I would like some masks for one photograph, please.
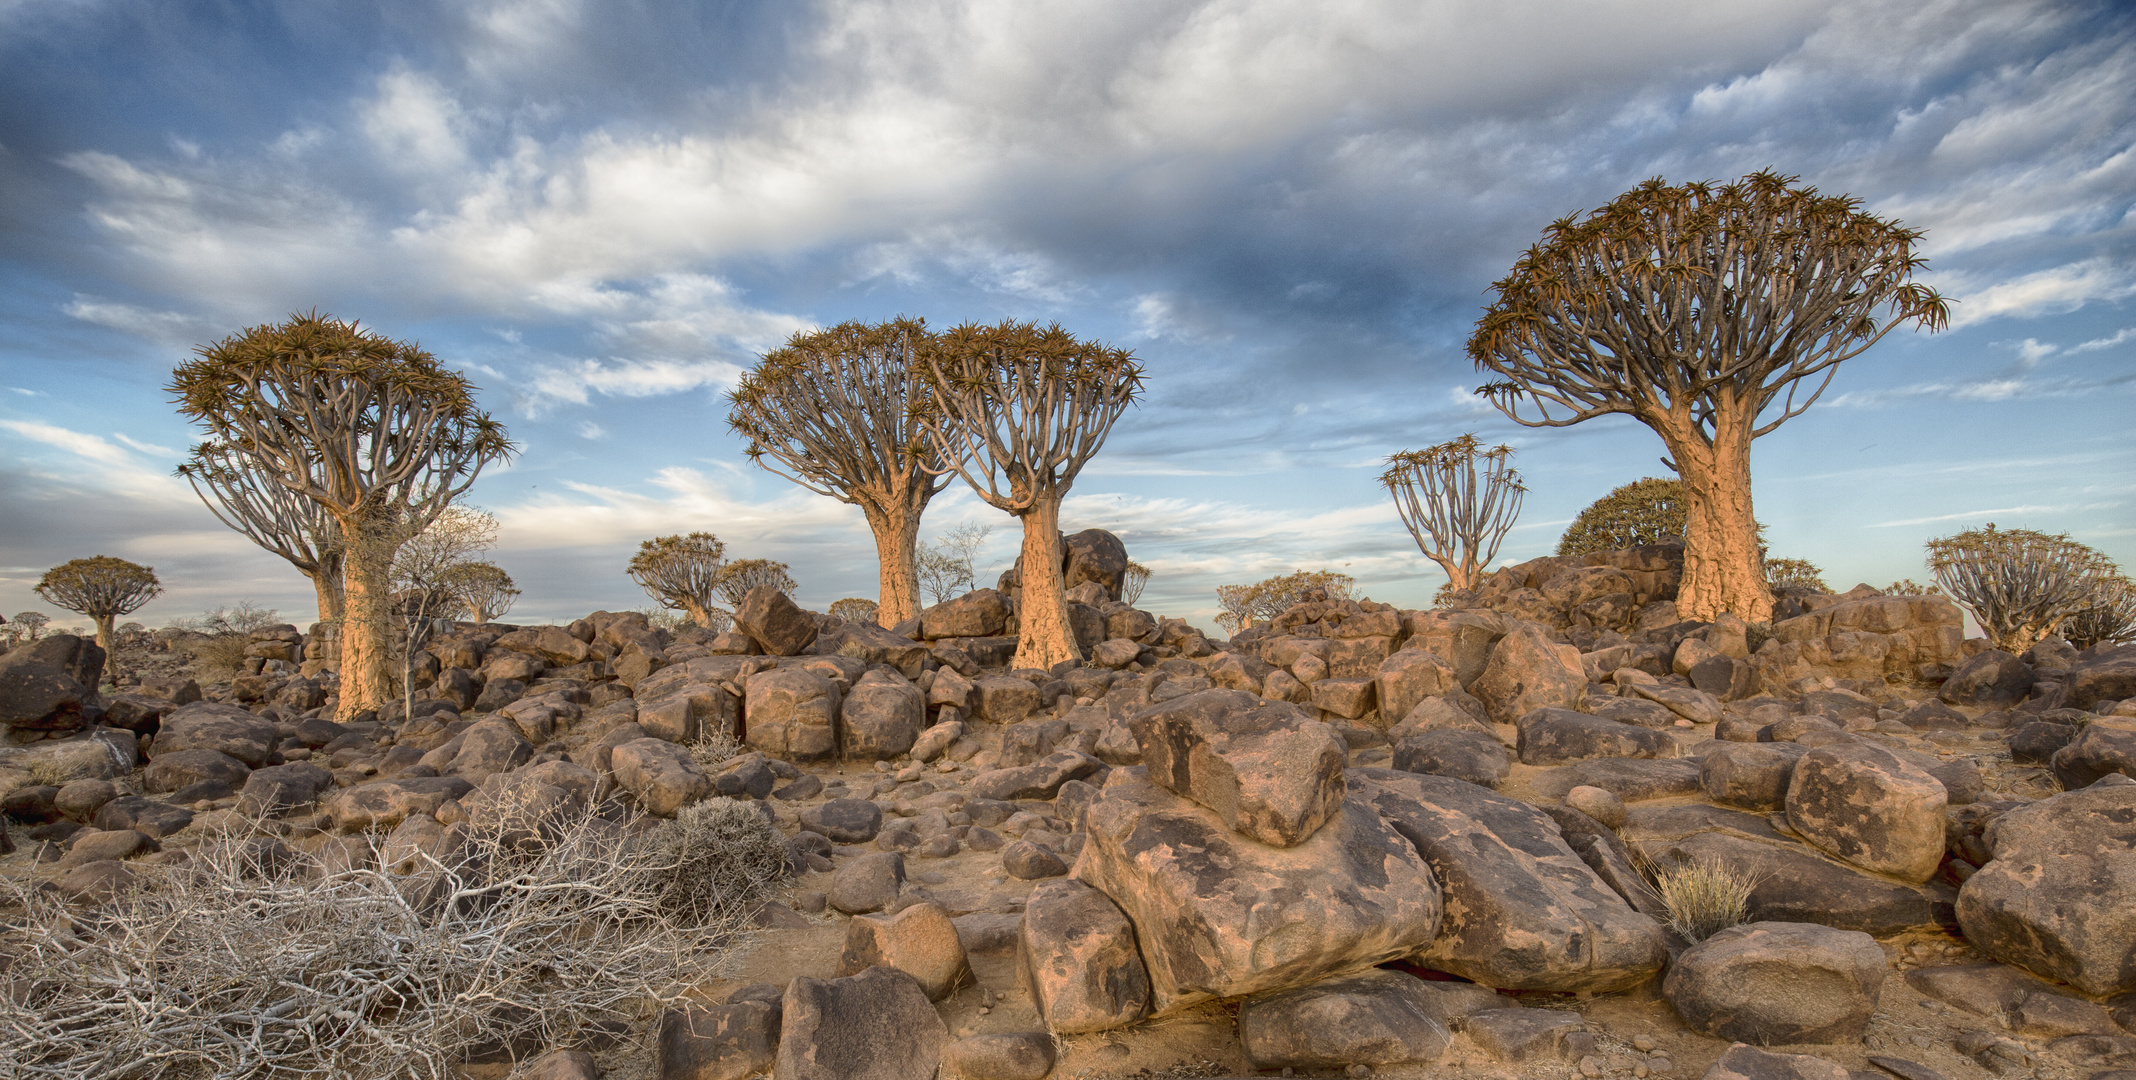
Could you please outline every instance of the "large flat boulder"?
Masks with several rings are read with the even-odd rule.
[[[1451,1039],[1446,1025],[1435,1015],[1436,1000],[1420,979],[1401,972],[1377,969],[1360,974],[1250,997],[1238,1008],[1240,1042],[1257,1069],[1326,1069],[1437,1061]]]
[[[1521,715],[1517,723],[1519,761],[1529,765],[1560,765],[1605,758],[1673,758],[1681,755],[1679,744],[1668,733],[1557,707],[1543,707]]]
[[[1430,945],[1441,916],[1438,884],[1417,851],[1359,798],[1350,798],[1332,821],[1299,845],[1282,849],[1238,835],[1212,812],[1151,782],[1141,768],[1119,768],[1084,815],[1087,837],[1072,875],[1106,893],[1132,920],[1151,980],[1156,1013],[1171,1012],[1211,998],[1230,997],[1293,986],[1415,954]]]
[[[1899,754],[1870,742],[1851,742],[1821,746],[1805,754],[1792,771],[1785,803],[1789,824],[1812,845],[1851,864],[1918,884],[1931,878],[1944,858],[1947,791],[1939,780]]]
[[[1151,781],[1210,810],[1231,829],[1266,844],[1285,848],[1305,840],[1337,813],[1343,801],[1345,746],[1332,728],[1311,718],[1290,703],[1267,701],[1241,691],[1212,689],[1193,693],[1141,711],[1129,721]]]
[[[343,832],[390,830],[412,815],[431,815],[449,799],[457,799],[475,790],[475,785],[462,777],[442,776],[374,781],[342,789],[329,798],[325,808],[336,828]]]
[[[227,704],[199,701],[179,708],[165,715],[153,742],[153,754],[202,749],[222,752],[254,769],[267,765],[277,741],[274,724],[240,708]]]
[[[1559,826],[1546,814],[1522,802],[1458,780],[1375,769],[1351,771],[1351,791],[1414,846],[1429,864],[1442,889],[1445,913],[1435,939],[1415,956],[1418,962],[1495,988],[1614,991],[1642,983],[1659,971],[1667,956],[1660,927],[1607,885],[1563,839]]]
[[[2089,995],[2104,996],[2136,990],[2136,860],[2136,783],[2110,778],[2085,789],[2062,793],[2006,813],[1989,825],[1985,838],[1994,857],[1965,883],[1958,897],[1957,916],[1970,944],[2000,961],[2067,982]]]
[[[2101,701],[2122,701],[2136,697],[2136,644],[2122,645],[2100,645],[2084,651],[2066,674],[2066,704],[2073,708],[2090,709]]]
[[[1684,951],[1671,967],[1662,989],[1689,1028],[1713,1037],[1767,1046],[1779,1044],[1859,1042],[1866,1032],[1886,974],[1887,960],[1874,938],[1865,933],[1802,923],[1756,922],[1725,928]]]

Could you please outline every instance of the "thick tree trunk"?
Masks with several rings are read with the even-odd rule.
[[[917,534],[921,515],[917,512],[885,511],[863,503],[863,511],[876,541],[879,564],[879,588],[877,622],[881,627],[892,627],[917,615],[920,609],[920,585],[917,567]]]
[[[330,562],[325,560],[309,575],[314,585],[318,612],[317,621],[324,623],[338,623],[344,613],[342,577],[343,570],[341,558],[335,557]]]
[[[712,619],[708,607],[702,603],[692,599],[683,599],[683,609],[686,614],[696,626],[708,629],[712,627]]]
[[[341,654],[338,717],[346,722],[362,712],[383,705],[392,695],[390,661],[393,650],[389,570],[393,552],[391,544],[379,536],[369,536],[364,522],[346,519],[343,523],[348,555],[341,639]]]
[[[1083,659],[1067,617],[1059,516],[1060,495],[1044,492],[1021,517],[1024,531],[1020,580],[1018,647],[1012,662],[1012,667],[1048,670],[1058,663]]]
[[[117,685],[119,673],[115,636],[115,614],[92,615],[95,625],[95,642],[105,653],[104,677],[113,685]]]
[[[1761,557],[1752,504],[1750,465],[1750,418],[1737,418],[1724,412],[1717,423],[1714,444],[1710,447],[1686,429],[1665,434],[1685,491],[1687,522],[1685,565],[1677,603],[1679,618],[1709,621],[1725,611],[1749,622],[1770,622],[1773,604]]]

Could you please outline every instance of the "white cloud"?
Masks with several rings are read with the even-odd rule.
[[[1955,513],[1873,523],[1866,528],[1881,528],[1900,527],[1977,518],[1984,520],[1991,515],[2036,514],[2066,510],[2070,507],[2047,505],[2024,505],[1997,509],[1971,510]]]
[[[2042,270],[1987,286],[1960,296],[1952,311],[1951,326],[1959,327],[2003,316],[2026,317],[2071,312],[2091,301],[2120,300],[2136,294],[2136,272],[2103,256]]]
[[[219,339],[227,330],[220,331],[208,320],[177,311],[160,311],[79,295],[61,309],[72,318],[104,326],[166,346],[186,347]]]
[[[358,105],[358,125],[374,146],[377,154],[389,167],[425,174],[453,173],[465,169],[469,162],[464,140],[465,121],[460,106],[433,78],[402,68],[396,68],[379,77],[376,96]]]
[[[77,491],[91,491],[166,504],[194,502],[195,496],[184,482],[175,478],[161,462],[147,466],[135,454],[101,436],[39,421],[0,420],[0,428],[34,444],[61,451],[68,458],[33,473]],[[31,455],[16,453],[14,457],[25,460]],[[120,437],[131,445],[133,440]]]
[[[2071,347],[2067,351],[2074,354],[2100,350],[2114,347],[2136,340],[2136,328],[2125,328],[2105,338],[2092,339]]]
[[[608,433],[602,426],[589,420],[579,422],[577,428],[578,434],[583,438],[589,440],[598,440],[606,438]]]

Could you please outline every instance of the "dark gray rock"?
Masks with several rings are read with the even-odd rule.
[[[241,791],[240,812],[256,815],[274,815],[317,802],[322,795],[334,788],[334,774],[319,766],[304,761],[258,769],[245,778]]]
[[[1126,1026],[1140,1020],[1151,1004],[1150,984],[1127,915],[1103,893],[1078,880],[1050,881],[1031,890],[1017,934],[1020,975],[1044,1024],[1056,1034],[1078,1034]]]
[[[776,1057],[781,1031],[781,1003],[777,1001],[747,1000],[715,1006],[688,1006],[666,1010],[659,1018],[653,1056],[660,1080],[740,1080],[769,1071]]]
[[[1500,1008],[1480,1011],[1468,1016],[1463,1023],[1463,1030],[1479,1049],[1501,1061],[1512,1063],[1553,1060],[1576,1061],[1596,1048],[1595,1036],[1585,1031],[1585,1020],[1577,1013],[1552,1009]]]
[[[774,1072],[782,1080],[934,1080],[948,1030],[915,979],[893,968],[875,967],[854,976],[825,980],[798,977],[789,984],[783,1000],[782,1029]]]
[[[1027,840],[1019,840],[1010,844],[1003,850],[1002,857],[1003,866],[1011,876],[1020,880],[1035,880],[1059,876],[1068,873],[1068,865],[1051,851]]]
[[[1305,840],[1340,809],[1346,748],[1334,731],[1287,702],[1269,702],[1241,691],[1212,689],[1186,695],[1139,712],[1129,721],[1152,781],[1211,810],[1230,828],[1264,843],[1286,848]]]
[[[2109,721],[2102,720],[2087,724],[2075,738],[2051,757],[2050,767],[2056,779],[2066,791],[2088,787],[2107,775],[2114,774],[2136,778],[2136,728],[2115,726]]]
[[[815,642],[820,627],[814,616],[802,609],[774,585],[762,585],[751,590],[734,609],[735,628],[750,637],[770,656],[797,656]]]
[[[822,835],[834,842],[842,844],[862,844],[874,839],[881,829],[883,818],[881,807],[871,801],[849,798],[831,799],[817,806],[805,808],[798,814],[802,828]]]
[[[1957,917],[1971,945],[2006,963],[2069,983],[2088,995],[2103,996],[2136,990],[2136,906],[2128,902],[2127,882],[2136,881],[2136,783],[2110,781],[2050,797],[2004,814],[1990,825],[1985,836],[1994,858],[1966,881],[1958,898]]]
[[[1681,755],[1677,741],[1667,733],[1560,708],[1539,708],[1521,716],[1517,723],[1519,760],[1526,765],[1561,765],[1600,758],[1673,758]]]
[[[1406,737],[1394,748],[1392,764],[1396,770],[1447,777],[1486,787],[1496,788],[1512,771],[1509,754],[1496,736],[1474,731],[1442,728]]]
[[[2001,650],[1987,649],[1963,661],[1939,689],[1938,698],[1946,704],[1976,706],[2009,706],[2025,699],[2036,679],[2031,667],[2015,656]]]
[[[1315,1069],[1437,1061],[1451,1039],[1446,1026],[1435,1014],[1434,996],[1417,978],[1400,972],[1376,969],[1360,975],[1328,980],[1299,988],[1248,997],[1240,1006],[1238,1020],[1239,1037],[1249,1059],[1259,1069],[1298,1068]]]
[[[142,780],[144,790],[152,794],[175,792],[201,782],[219,781],[234,790],[244,784],[251,770],[242,762],[218,750],[194,749],[158,753],[144,770]]]
[[[226,754],[253,768],[265,766],[279,741],[273,724],[236,706],[203,701],[181,707],[165,716],[153,744],[156,755],[188,750],[212,750]]]
[[[884,910],[896,902],[906,880],[903,855],[892,852],[878,852],[855,857],[838,867],[827,890],[829,906],[845,914],[860,914]]]
[[[1854,1074],[1843,1065],[1810,1055],[1778,1053],[1739,1043],[1730,1047],[1703,1076],[1702,1080],[1852,1080]]]

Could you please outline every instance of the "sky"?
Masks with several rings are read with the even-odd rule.
[[[1529,493],[1500,561],[1547,555],[1576,512],[1617,485],[1665,472],[1659,438],[1623,416],[1561,429],[1522,429],[1479,400],[1465,346],[1491,286],[1554,219],[1595,209],[1646,179],[1723,181],[1770,167],[1924,232],[1925,280],[1957,303],[1943,333],[1900,329],[1842,367],[1819,404],[1754,444],[1754,502],[1774,555],[1810,559],[1834,587],[1925,578],[1923,541],[1989,523],[2067,533],[2136,568],[2136,13],[2124,4],[1966,0],[1650,2],[862,0],[694,5],[663,0],[332,0],[126,4],[96,0],[0,0],[0,612],[58,611],[31,592],[46,567],[100,553],[154,566],[166,592],[133,617],[151,625],[243,600],[310,621],[310,583],[218,522],[173,470],[196,437],[164,387],[197,345],[314,308],[420,344],[469,378],[522,452],[484,471],[467,498],[503,523],[496,560],[524,589],[513,622],[649,606],[623,569],[641,539],[706,529],[738,556],[789,562],[807,606],[875,593],[874,550],[859,512],[748,464],[722,396],[761,353],[812,327],[913,314],[937,326],[1028,318],[1133,351],[1148,368],[1146,392],[1073,485],[1063,527],[1112,529],[1154,573],[1142,606],[1211,625],[1215,587],[1302,569],[1341,569],[1374,599],[1423,607],[1444,576],[1418,551],[1377,479],[1387,455],[1467,434],[1512,445]],[[967,522],[993,525],[981,571],[1012,562],[1020,527],[956,484],[929,506],[923,538]]]

